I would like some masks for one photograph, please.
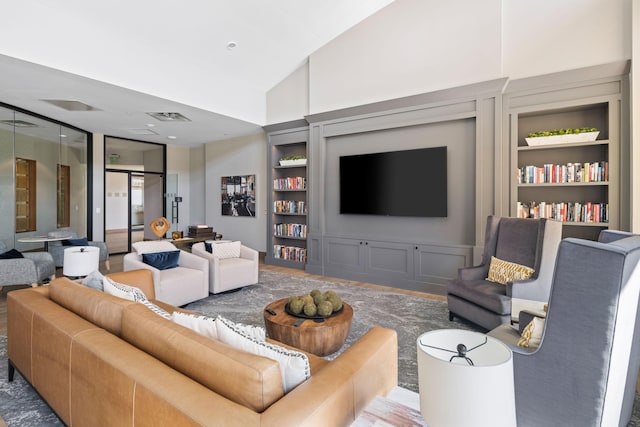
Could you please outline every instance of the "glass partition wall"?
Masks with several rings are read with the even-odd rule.
[[[85,132],[36,116],[0,105],[0,218],[0,239],[10,248],[15,248],[21,251],[40,250],[43,246],[42,242],[21,242],[20,240],[28,237],[43,236],[59,228],[70,227],[81,237],[88,236],[88,212],[89,196],[87,191],[89,135]]]

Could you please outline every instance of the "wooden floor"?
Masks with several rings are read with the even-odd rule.
[[[301,270],[275,266],[265,264],[261,262],[260,269],[274,271],[324,280],[329,280],[335,282],[368,288],[401,293],[418,297],[444,300],[445,296],[429,294],[415,291],[405,290],[368,283],[355,281],[309,274]],[[7,335],[6,314],[6,294],[11,291],[29,286],[24,286],[6,286],[0,293],[0,335]],[[119,272],[123,270],[123,255],[114,255],[109,257],[110,267],[110,272]],[[56,277],[62,277],[62,267],[56,270]],[[108,273],[102,262],[99,269],[103,273]]]

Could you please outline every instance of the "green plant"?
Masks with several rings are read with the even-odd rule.
[[[559,135],[576,134],[590,132],[596,132],[598,129],[591,127],[584,127],[580,128],[576,128],[556,129],[549,131],[540,131],[529,133],[526,137],[532,138],[537,137],[552,136]]]
[[[295,160],[306,159],[306,156],[304,155],[294,155],[290,156],[286,156],[279,159],[281,160]]]

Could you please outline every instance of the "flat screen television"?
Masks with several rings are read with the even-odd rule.
[[[339,157],[339,170],[340,214],[346,214],[425,217],[447,217],[447,147],[426,148],[343,156]]]

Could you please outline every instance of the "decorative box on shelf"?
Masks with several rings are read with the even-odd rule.
[[[205,225],[199,225],[191,226],[191,224],[188,228],[188,237],[206,237],[211,239],[215,238],[215,233],[213,232],[213,228]]]
[[[600,132],[598,130],[593,132],[588,132],[573,134],[556,135],[535,137],[529,137],[525,138],[527,145],[531,146],[535,146],[570,143],[591,142],[596,140]]]
[[[307,164],[307,160],[306,158],[304,159],[282,160],[279,160],[280,167],[281,166],[303,166]]]

